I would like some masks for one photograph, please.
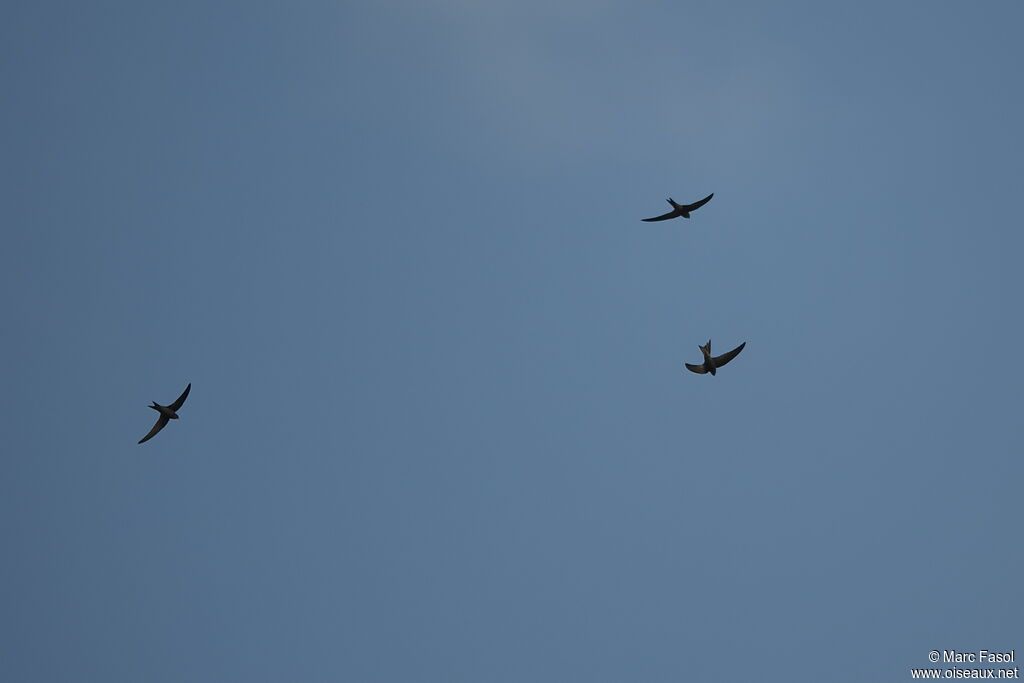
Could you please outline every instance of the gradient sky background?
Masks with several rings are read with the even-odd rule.
[[[0,10],[2,241],[0,268],[3,457],[0,461],[0,679],[7,681],[273,681],[446,682],[907,680],[932,649],[1024,651],[1022,518],[1022,175],[1024,103],[1021,3],[451,2],[5,2]],[[715,378],[684,371],[710,336],[718,353],[746,340],[747,350]],[[170,403],[190,381],[194,387],[178,421],[140,447],[155,417],[147,402]],[[716,197],[689,220],[645,225],[638,220],[710,193]]]

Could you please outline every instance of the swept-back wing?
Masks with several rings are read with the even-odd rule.
[[[169,407],[176,412],[177,410],[181,408],[190,391],[191,385],[190,382],[184,391]]]
[[[673,218],[677,217],[681,215],[678,211],[674,210],[673,211],[657,217],[641,219],[642,221],[647,222],[651,222],[667,220]]]
[[[742,351],[745,346],[745,342],[740,345],[729,352],[713,358],[713,361],[716,367],[722,367],[738,355]]]
[[[708,202],[714,196],[713,192],[706,197],[696,202],[685,207],[688,212],[691,212],[702,206]]]
[[[148,434],[141,439],[138,443],[141,444],[149,440],[165,427],[170,419],[161,413],[156,422]]]

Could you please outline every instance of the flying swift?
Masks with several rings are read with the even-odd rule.
[[[710,338],[707,344],[699,347],[704,358],[704,362],[700,365],[696,365],[685,363],[684,364],[687,369],[698,374],[704,374],[709,373],[715,375],[717,369],[725,365],[739,354],[745,346],[745,341],[737,347],[726,353],[716,357],[711,357],[711,342]]]
[[[156,422],[148,434],[137,443],[141,444],[150,439],[163,429],[171,419],[179,419],[177,412],[182,406],[186,399],[190,391],[191,383],[189,383],[185,390],[172,404],[165,406],[158,404],[154,401],[149,407],[157,411],[159,416]]]
[[[714,194],[713,192],[706,197],[692,204],[678,204],[671,198],[666,199],[674,209],[670,212],[657,217],[640,219],[645,222],[653,222],[666,220],[678,217],[690,218],[690,212],[694,211],[710,201]]]

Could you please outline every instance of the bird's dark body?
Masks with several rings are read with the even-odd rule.
[[[675,209],[681,217],[689,219],[690,218],[690,214],[685,205],[681,205],[675,202],[670,197],[669,202]]]
[[[170,419],[179,419],[179,417],[175,411],[168,406],[164,406],[157,404],[154,400],[153,405],[149,406],[153,409],[158,411],[161,415],[165,416]]]
[[[710,339],[706,347],[700,347],[704,358],[704,365],[708,373],[715,377],[717,372],[717,368],[713,358],[710,354]]]

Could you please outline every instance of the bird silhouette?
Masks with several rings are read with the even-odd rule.
[[[741,352],[745,346],[745,342],[732,350],[726,353],[716,357],[711,357],[711,341],[710,338],[706,345],[699,346],[705,361],[700,365],[696,365],[685,363],[684,364],[687,369],[698,374],[704,374],[709,373],[715,376],[717,368],[724,366]]]
[[[171,404],[167,406],[163,406],[158,404],[154,401],[150,407],[159,412],[159,416],[156,422],[148,434],[137,443],[141,444],[152,438],[166,426],[170,419],[178,419],[177,411],[181,408],[187,397],[190,391],[191,385],[190,382],[181,395]]]
[[[666,199],[673,207],[673,211],[657,217],[640,219],[645,222],[653,222],[666,220],[678,217],[690,218],[690,212],[694,211],[710,201],[714,194],[713,192],[706,197],[692,204],[678,204],[671,198]]]

